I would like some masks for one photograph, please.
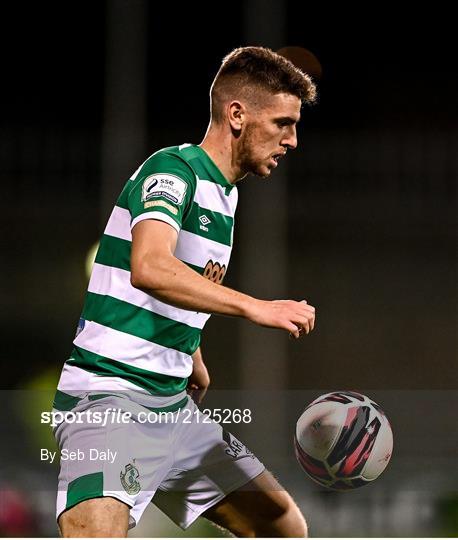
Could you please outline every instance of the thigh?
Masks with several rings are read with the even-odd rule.
[[[269,471],[264,471],[257,477],[233,492],[229,494],[221,501],[205,512],[204,516],[214,521],[228,517],[233,515],[242,521],[251,520],[258,516],[260,520],[269,517],[280,517],[289,497],[284,489],[272,475]]]
[[[305,521],[300,511],[290,495],[268,471],[265,471],[245,485],[229,494],[225,498],[205,512],[203,516],[217,524],[229,530],[238,536],[260,536],[269,537],[273,536],[284,537],[289,536],[304,537],[307,533]]]
[[[101,498],[86,500],[66,511],[59,517],[58,523],[62,536],[66,538],[79,537],[126,537],[127,535],[129,520],[129,507],[124,503],[116,499],[109,497],[101,497]]]
[[[194,402],[190,401],[182,416],[182,423],[177,426],[175,443],[173,448],[174,460],[173,466],[155,494],[152,502],[179,526],[185,529],[209,508],[219,502],[229,493],[246,484],[265,470],[264,466],[245,445],[229,432],[223,430],[221,426],[206,415],[199,412]]]

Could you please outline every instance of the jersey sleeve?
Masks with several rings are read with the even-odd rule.
[[[196,179],[192,169],[186,162],[175,155],[163,151],[155,154],[148,159],[137,172],[128,196],[128,206],[131,216],[131,229],[139,222],[145,219],[155,219],[166,222],[179,232],[184,218],[192,203],[196,188]]]

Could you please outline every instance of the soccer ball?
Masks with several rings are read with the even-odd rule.
[[[352,391],[339,391],[322,395],[310,404],[304,411],[297,422],[294,446],[297,460],[309,477],[322,486],[339,491],[348,490],[362,486],[376,479],[386,467],[391,457],[393,446],[393,436],[389,421],[379,406],[366,396]]]

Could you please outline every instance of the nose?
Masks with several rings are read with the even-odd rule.
[[[289,128],[281,142],[281,145],[289,149],[295,149],[297,146],[297,141],[296,126],[292,125],[287,127]]]

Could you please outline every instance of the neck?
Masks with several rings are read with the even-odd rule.
[[[237,157],[236,147],[236,143],[231,133],[226,131],[223,127],[219,127],[211,124],[208,129],[203,140],[199,145],[209,156],[220,170],[226,179],[233,185],[246,175],[241,170]]]

